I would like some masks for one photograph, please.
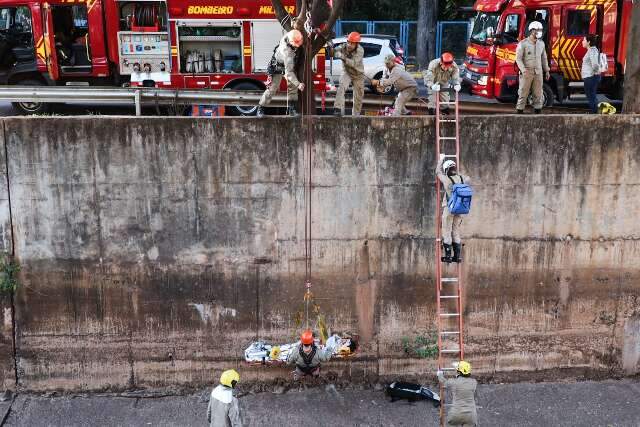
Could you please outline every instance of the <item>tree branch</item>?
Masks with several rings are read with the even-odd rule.
[[[286,10],[282,4],[281,0],[271,0],[272,5],[277,19],[285,30],[286,31],[290,31],[292,28],[292,18]]]
[[[315,38],[312,45],[312,51],[313,55],[317,54],[324,46],[327,40],[332,39],[334,34],[333,29],[335,25],[337,20],[341,17],[343,8],[344,0],[333,0],[333,7],[330,15],[327,21],[326,26],[322,32],[317,35],[319,36]]]

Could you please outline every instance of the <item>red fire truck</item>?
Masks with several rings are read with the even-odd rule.
[[[260,90],[265,88],[267,66],[274,49],[283,33],[269,0],[0,0],[0,84],[17,85],[50,85],[149,86],[173,88]],[[314,60],[316,86],[320,91],[325,89],[324,50]],[[28,114],[46,111],[47,103],[15,103],[16,107]],[[226,110],[232,114],[252,115],[255,107],[234,107]],[[284,0],[285,8],[292,14],[295,10],[295,0]]]
[[[530,22],[535,20],[541,22],[544,28],[543,39],[547,47],[547,53],[550,63],[552,79],[544,84],[545,105],[552,105],[554,101],[561,102],[567,98],[575,85],[577,91],[581,80],[581,62],[586,52],[581,43],[584,35],[597,34],[601,37],[601,50],[608,57],[608,70],[603,76],[600,90],[619,100],[622,96],[622,85],[624,80],[626,45],[633,0],[478,0],[473,7],[477,12],[468,47],[463,78],[474,94],[510,103],[517,98],[518,82],[518,71],[515,62],[515,53],[518,41],[523,39]]]

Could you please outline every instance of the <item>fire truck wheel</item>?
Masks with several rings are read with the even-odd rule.
[[[13,102],[12,105],[21,115],[44,114],[50,112],[50,105],[46,103],[34,102]],[[17,83],[18,86],[45,86],[42,82],[38,80],[24,80]]]
[[[229,106],[226,110],[226,114],[233,116],[255,116],[257,112],[257,106]],[[232,85],[228,89],[234,90],[259,91],[263,90],[265,89],[254,83],[248,82],[243,82]]]

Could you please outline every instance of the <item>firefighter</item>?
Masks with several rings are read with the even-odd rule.
[[[264,108],[270,104],[272,97],[278,92],[283,75],[287,82],[287,92],[288,114],[291,116],[297,116],[295,105],[298,99],[298,91],[304,91],[305,85],[298,80],[295,71],[295,59],[297,51],[303,43],[303,37],[300,31],[294,29],[284,35],[279,44],[275,49],[268,67],[268,72],[267,87],[263,94],[258,107],[257,114],[258,118],[264,116]]]
[[[207,420],[210,427],[238,427],[242,426],[239,403],[237,398],[233,396],[233,390],[240,379],[238,372],[232,369],[224,371],[220,378],[220,384],[214,388],[211,394],[207,412]]]
[[[382,80],[377,80],[373,79],[371,82],[374,87],[387,87],[394,86],[398,94],[394,106],[394,116],[406,115],[411,113],[405,107],[406,103],[415,97],[417,93],[417,83],[411,74],[410,74],[403,68],[396,63],[396,57],[392,54],[388,54],[385,58],[385,70]]]
[[[300,343],[296,348],[292,350],[287,359],[287,364],[296,366],[294,373],[294,380],[298,381],[301,377],[309,375],[314,377],[318,377],[320,373],[320,363],[329,361],[333,353],[333,348],[328,347],[322,350],[316,346],[312,330],[306,330],[301,333]]]
[[[461,253],[462,246],[460,230],[462,222],[462,215],[451,214],[448,209],[447,202],[451,194],[454,184],[469,184],[471,180],[468,176],[464,175],[458,174],[456,163],[452,160],[445,160],[445,154],[441,154],[435,172],[445,191],[442,203],[443,210],[441,227],[442,233],[444,255],[440,261],[448,263],[454,262],[458,263],[462,262]]]
[[[550,79],[550,69],[548,63],[545,47],[545,43],[540,39],[543,37],[543,27],[541,23],[537,21],[532,21],[528,28],[528,37],[519,42],[516,51],[516,61],[519,71],[519,83],[518,98],[516,109],[518,114],[523,114],[529,95],[532,93],[534,113],[538,114],[541,113],[543,104],[543,72],[545,81]]]
[[[456,372],[456,378],[452,379],[445,379],[443,372],[438,370],[437,374],[439,382],[452,392],[452,403],[447,412],[447,425],[454,426],[473,426],[477,425],[477,414],[475,402],[475,393],[477,385],[477,380],[471,378],[471,366],[469,362],[465,361],[461,361],[457,363]]]
[[[448,52],[444,52],[441,57],[435,59],[429,63],[427,70],[423,72],[424,82],[425,86],[429,92],[428,109],[430,114],[434,114],[435,110],[435,98],[438,91],[440,102],[449,102],[450,99],[449,92],[441,91],[442,88],[448,88],[452,86],[458,93],[461,88],[461,82],[459,69],[454,60],[454,56]],[[448,111],[448,105],[444,105],[442,109],[443,114]]]
[[[352,116],[359,116],[361,112],[364,93],[364,50],[360,44],[361,36],[359,32],[353,32],[348,35],[347,42],[335,50],[335,58],[342,59],[343,68],[343,72],[340,79],[334,105],[334,115],[344,115],[345,111],[345,93],[350,84],[353,86],[353,101]]]

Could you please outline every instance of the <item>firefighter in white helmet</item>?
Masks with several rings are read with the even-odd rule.
[[[279,44],[275,49],[268,67],[268,75],[267,86],[259,103],[257,113],[258,117],[264,116],[264,108],[270,104],[272,97],[278,92],[283,76],[286,80],[287,84],[287,92],[288,114],[295,117],[297,113],[295,106],[298,99],[298,91],[304,91],[305,87],[304,83],[299,81],[295,71],[295,61],[296,53],[303,43],[303,37],[300,31],[293,29],[283,36]]]
[[[347,42],[335,49],[335,58],[342,60],[343,72],[340,78],[339,85],[336,95],[334,106],[334,115],[344,115],[345,111],[345,93],[347,88],[352,84],[353,90],[353,101],[352,116],[359,116],[361,112],[365,86],[364,81],[365,76],[364,71],[364,48],[360,45],[361,39],[360,33],[352,32],[347,36]]]
[[[545,43],[541,40],[543,36],[543,27],[541,23],[537,21],[532,21],[528,28],[528,37],[519,42],[516,51],[516,61],[519,71],[519,82],[518,99],[516,107],[517,113],[523,114],[530,93],[533,98],[533,107],[536,114],[541,113],[543,104],[543,75],[545,80],[550,80],[550,70],[546,52]]]
[[[458,173],[456,163],[452,160],[446,160],[445,154],[441,154],[435,172],[445,191],[441,205],[443,210],[442,217],[441,231],[443,244],[444,255],[440,261],[448,263],[454,262],[458,263],[462,261],[461,254],[462,245],[460,232],[462,221],[462,215],[451,214],[447,206],[447,202],[455,184],[470,184],[470,177]]]
[[[447,425],[452,426],[475,426],[478,422],[475,400],[475,393],[477,386],[477,380],[471,377],[471,364],[463,360],[453,364],[456,368],[456,378],[446,379],[442,371],[438,370],[437,375],[439,382],[443,384],[452,394],[452,403],[447,412]]]
[[[406,108],[406,104],[416,96],[418,87],[417,83],[411,74],[408,73],[402,66],[398,65],[396,56],[392,54],[388,54],[384,60],[385,64],[385,68],[382,80],[371,80],[372,85],[384,88],[394,86],[398,94],[394,106],[394,116],[407,115],[411,113]]]
[[[207,412],[207,420],[210,427],[242,427],[242,421],[238,399],[233,396],[233,390],[240,379],[238,372],[232,369],[223,372],[220,378],[220,384],[214,388],[211,394]]]

